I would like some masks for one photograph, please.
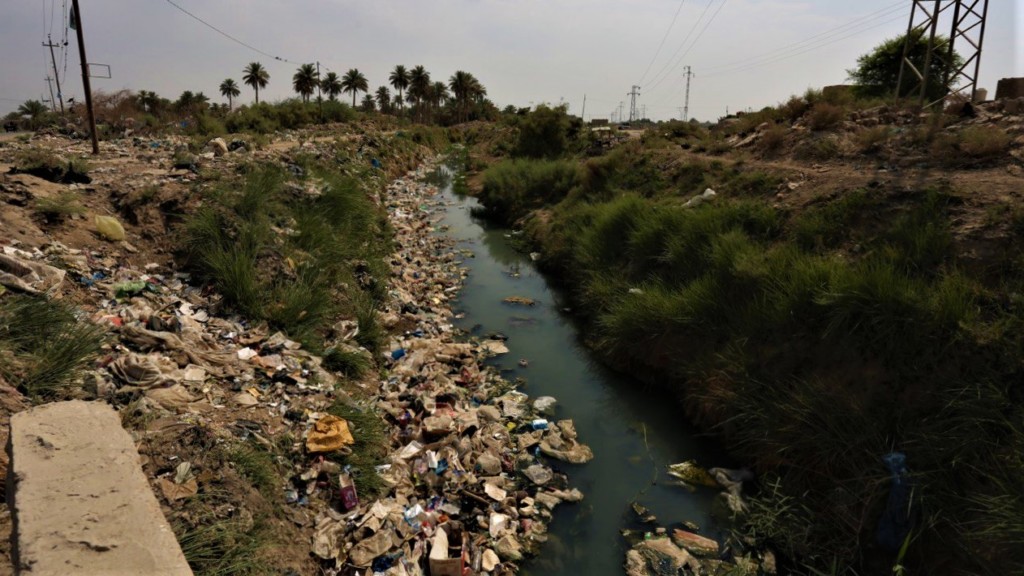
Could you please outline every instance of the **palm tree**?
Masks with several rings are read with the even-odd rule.
[[[342,92],[342,87],[341,80],[335,72],[328,72],[323,78],[321,82],[321,90],[328,95],[331,101],[335,101],[337,96]]]
[[[474,91],[474,85],[478,83],[472,74],[460,70],[453,74],[449,81],[449,86],[459,108],[459,120],[464,122],[465,118],[466,106]]]
[[[301,65],[293,76],[293,88],[302,98],[303,102],[307,102],[318,86],[318,75],[315,65],[306,63]]]
[[[142,106],[143,110],[147,112],[154,112],[159,104],[160,100],[159,96],[153,91],[140,90],[137,95],[138,105]]]
[[[47,112],[46,106],[41,102],[37,100],[28,100],[17,107],[17,113],[20,115],[29,116],[33,124],[41,116]]]
[[[417,105],[422,104],[422,100],[426,97],[431,84],[430,75],[422,65],[419,65],[410,70],[409,94],[414,97]]]
[[[229,112],[233,107],[233,98],[240,95],[240,90],[234,79],[228,78],[221,83],[219,87],[220,93],[229,100],[228,107],[229,105]]]
[[[447,85],[442,82],[438,81],[433,83],[431,91],[431,95],[433,99],[433,104],[439,109],[450,96]]]
[[[243,71],[243,82],[252,87],[255,91],[255,98],[256,104],[259,104],[259,90],[266,87],[269,81],[269,74],[263,66],[257,62],[251,62]]]
[[[369,88],[367,78],[357,69],[351,69],[343,76],[341,83],[344,92],[348,92],[352,94],[352,106],[355,107],[356,97],[357,92],[367,92]]]
[[[410,76],[404,65],[396,65],[389,77],[389,81],[392,87],[399,92],[398,96],[401,107],[401,102],[404,101],[404,91],[409,87],[410,81]]]
[[[386,86],[380,86],[377,90],[375,95],[378,109],[382,112],[388,112],[391,106],[391,96],[390,92]]]
[[[365,112],[372,112],[376,109],[374,97],[366,93],[363,98],[360,105],[361,109]]]

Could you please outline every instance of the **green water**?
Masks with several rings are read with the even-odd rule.
[[[460,328],[480,335],[498,331],[508,336],[509,354],[491,361],[510,379],[521,377],[527,381],[522,390],[532,397],[553,396],[559,400],[555,419],[573,419],[581,441],[592,447],[595,457],[590,463],[578,466],[552,461],[556,468],[568,472],[571,485],[585,492],[584,502],[560,506],[550,527],[550,538],[537,558],[524,565],[524,575],[620,575],[627,546],[619,531],[624,528],[642,528],[630,506],[636,500],[656,515],[661,525],[672,526],[687,521],[697,524],[705,536],[720,537],[719,531],[710,518],[710,505],[716,491],[701,488],[696,494],[672,484],[665,468],[669,464],[691,459],[706,467],[730,465],[724,453],[709,439],[700,437],[682,419],[681,411],[668,394],[603,368],[580,342],[576,326],[564,312],[561,295],[551,288],[527,255],[515,251],[510,244],[511,231],[490,226],[470,215],[476,200],[454,194],[449,183],[442,190],[447,205],[440,223],[449,227],[445,233],[458,241],[458,248],[474,253],[462,262],[470,272],[454,308],[466,316],[454,322]],[[503,304],[502,298],[515,295],[539,301],[533,308]],[[519,367],[520,358],[528,361],[528,367]]]

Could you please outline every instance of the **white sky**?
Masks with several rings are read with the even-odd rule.
[[[650,118],[678,117],[685,87],[682,66],[693,66],[690,116],[711,120],[730,110],[771,105],[807,88],[844,82],[858,55],[905,30],[911,0],[709,0],[591,0],[173,0],[181,6],[246,43],[297,64],[276,61],[226,39],[174,8],[167,0],[81,0],[89,61],[111,65],[113,79],[93,79],[94,90],[149,89],[174,100],[183,90],[200,91],[219,102],[218,84],[227,76],[240,81],[242,68],[250,61],[261,61],[272,75],[261,100],[291,97],[291,77],[298,63],[316,61],[340,74],[354,66],[367,75],[372,90],[384,83],[394,64],[424,65],[436,80],[447,80],[456,69],[471,71],[486,87],[498,106],[567,101],[577,115],[587,94],[586,117],[608,117],[634,84],[642,86],[638,107],[646,105]],[[54,12],[53,36],[59,41],[62,34],[61,8],[65,0],[0,0],[0,115],[27,99],[44,96],[49,54],[42,46]],[[1024,75],[1024,14],[1020,0],[991,0],[980,84],[994,93],[998,78]],[[72,34],[64,93],[82,100],[77,49]],[[706,16],[689,40],[691,44],[710,19],[710,24],[691,49],[679,48],[703,12]],[[648,75],[644,75],[678,9],[680,13]],[[252,100],[252,91],[243,85],[242,103]],[[856,21],[861,22],[825,36],[817,36]],[[775,51],[811,39],[786,51]]]

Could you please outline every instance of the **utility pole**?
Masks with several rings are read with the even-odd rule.
[[[647,118],[647,105],[643,105],[641,108],[641,114],[639,120],[643,120]]]
[[[623,114],[624,102],[620,101],[618,108],[618,116],[617,114],[618,122],[621,123],[622,122]]]
[[[53,80],[48,74],[45,78],[46,83],[47,81],[50,97],[49,101],[51,105],[51,109],[55,114],[56,110],[56,105],[54,101],[54,97],[52,81]]]
[[[581,114],[581,119],[585,124],[586,120],[585,116],[586,102],[586,95],[585,93],[583,100],[583,102]]]
[[[688,112],[689,111],[690,88],[691,78],[695,75],[693,75],[691,66],[687,65],[686,68],[686,76],[687,82],[686,86],[685,101],[683,115],[683,121],[685,122],[689,120]]]
[[[59,46],[58,44],[53,44],[51,36],[48,35],[48,42],[41,45],[49,48],[54,72],[54,80],[56,81],[57,91],[57,96],[60,106],[62,116],[65,112],[64,108],[62,91],[60,84],[59,72],[57,66],[53,49]],[[52,100],[52,93],[51,98]]]
[[[640,95],[639,90],[640,90],[640,86],[633,85],[631,91],[627,95],[631,97],[631,102],[629,120],[630,122],[634,122],[637,118],[637,114],[636,99]]]
[[[74,27],[76,31],[80,55],[87,115],[92,141],[92,150],[93,154],[99,154],[98,136],[96,126],[92,98],[88,64],[84,42],[84,36],[82,26],[82,22],[78,0],[72,0],[72,5],[74,13]]]

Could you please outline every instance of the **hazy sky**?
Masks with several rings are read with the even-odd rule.
[[[812,87],[843,83],[857,56],[905,30],[911,0],[623,0],[173,0],[180,6],[253,47],[291,62],[278,61],[230,41],[173,7],[167,0],[81,0],[89,61],[111,65],[113,79],[94,79],[94,90],[147,89],[173,99],[184,90],[201,91],[219,102],[218,84],[227,76],[240,82],[242,68],[250,61],[261,61],[272,77],[261,97],[270,100],[291,97],[291,77],[298,63],[320,60],[322,68],[342,73],[355,66],[368,77],[372,90],[384,83],[394,64],[424,65],[436,80],[447,80],[456,69],[469,70],[481,80],[497,105],[568,101],[572,112],[579,115],[586,94],[586,117],[608,117],[635,83],[641,86],[638,107],[646,104],[649,117],[657,119],[679,116],[685,85],[683,65],[694,67],[690,116],[714,120],[728,109],[760,108]],[[27,99],[44,96],[49,54],[41,45],[50,29],[57,42],[63,34],[62,7],[65,0],[0,0],[0,115]],[[1024,75],[1021,0],[992,0],[980,83],[993,92],[998,78]],[[66,75],[60,62],[65,95],[81,96],[78,53],[72,32]],[[252,100],[252,90],[243,86],[242,103]]]

